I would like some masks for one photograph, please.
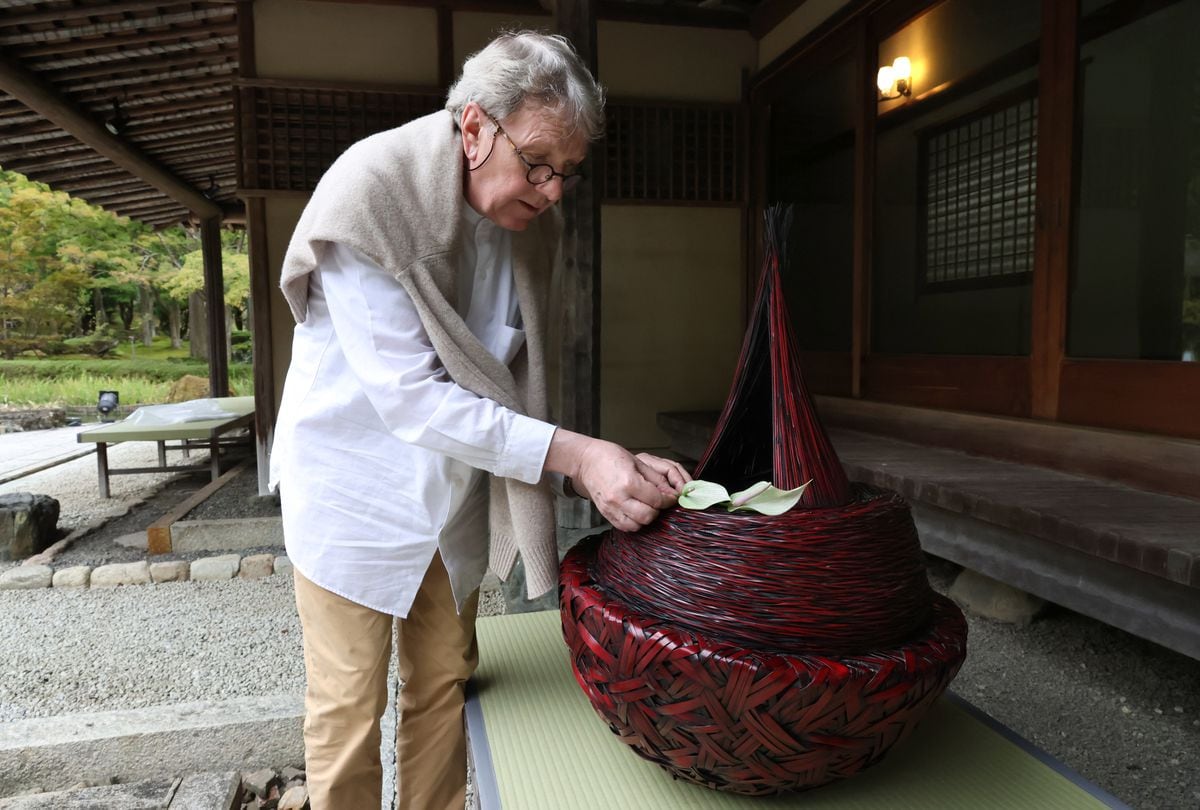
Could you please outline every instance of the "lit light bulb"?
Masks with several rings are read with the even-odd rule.
[[[898,82],[902,81],[906,82],[911,79],[912,73],[911,61],[908,57],[900,56],[895,59],[891,67],[894,75],[894,79]]]
[[[878,69],[877,78],[877,86],[880,92],[885,95],[892,93],[896,82],[895,69],[891,66],[883,66]]]

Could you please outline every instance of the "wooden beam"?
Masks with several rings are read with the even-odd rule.
[[[5,58],[0,56],[0,87],[110,160],[135,174],[185,207],[203,216],[219,217],[220,209],[166,169],[123,140],[110,134],[102,125],[90,117],[31,72]]]
[[[1075,133],[1075,98],[1077,63],[1078,0],[1043,4],[1039,89],[1038,142],[1039,149],[1036,180],[1034,265],[1031,295],[1031,340],[1030,369],[1031,413],[1034,418],[1053,420],[1059,418],[1061,377],[1065,353],[1072,234]]]
[[[86,63],[60,67],[50,70],[39,70],[40,74],[55,82],[69,81],[76,83],[82,80],[100,77],[113,80],[113,84],[135,80],[153,80],[167,73],[177,73],[187,75],[184,71],[189,68],[201,68],[210,69],[222,67],[228,63],[237,68],[237,56],[228,50],[218,50],[209,52],[186,52],[171,56],[157,53],[134,53],[117,64],[107,63],[102,64]],[[97,85],[82,84],[82,89],[94,89]],[[132,74],[127,77],[120,74]]]
[[[204,270],[204,284],[207,302],[208,340],[210,397],[228,397],[228,360],[226,352],[226,328],[221,243],[220,238],[221,220],[219,216],[202,219],[200,228]]]
[[[877,45],[868,19],[862,18],[857,23],[855,63],[855,114],[857,134],[854,156],[853,248],[852,269],[851,397],[861,398],[863,390],[863,363],[870,350],[870,281],[873,258],[874,210],[874,191],[877,108],[875,76],[877,65]]]
[[[273,431],[276,420],[276,398],[273,359],[273,331],[271,309],[271,298],[276,284],[268,253],[266,209],[266,201],[260,197],[246,201],[246,219],[249,253],[251,295],[252,361],[254,378],[256,439],[258,463],[258,482],[260,494],[266,494],[269,474],[269,454],[273,440]]]
[[[257,76],[256,49],[253,0],[238,0],[237,11],[238,43],[238,75],[243,78],[252,79]]]
[[[101,52],[93,55],[97,59],[123,60],[126,56],[121,49],[136,46],[156,45],[164,49],[164,53],[179,52],[206,45],[233,45],[236,41],[236,22],[221,24],[207,24],[202,27],[172,31],[151,30],[132,33],[107,35],[99,39],[70,39],[19,46],[4,46],[5,50],[12,50],[22,59],[48,57],[94,50]]]
[[[600,357],[601,249],[600,191],[603,187],[603,178],[594,175],[603,169],[603,161],[595,160],[592,170],[560,203],[564,217],[562,253],[564,263],[562,289],[564,304],[562,339],[557,347],[547,349],[559,352],[559,416],[565,428],[590,436],[598,436],[600,432]],[[555,0],[555,30],[569,39],[588,68],[597,76],[598,50],[597,43],[596,0]],[[564,506],[560,517],[568,526],[583,527],[594,525],[593,509],[588,501],[573,499]]]
[[[70,20],[88,19],[148,9],[164,9],[183,6],[192,7],[192,0],[113,0],[102,5],[75,6],[59,7],[49,11],[14,12],[10,11],[4,26],[19,25],[24,26],[39,23],[54,23],[60,25]],[[231,0],[207,0],[213,3],[229,2]]]
[[[148,552],[153,555],[172,552],[171,526],[212,496],[218,490],[238,475],[248,466],[250,459],[246,458],[241,461],[177,505],[147,528]]]

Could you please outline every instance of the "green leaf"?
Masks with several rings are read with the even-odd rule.
[[[727,490],[719,484],[700,480],[694,480],[685,484],[678,499],[678,504],[687,509],[702,510],[714,505],[731,500]]]
[[[761,482],[733,496],[729,512],[747,510],[773,516],[779,515],[790,510],[798,503],[807,487],[811,484],[811,480],[800,487],[786,491],[780,490],[765,482]]]

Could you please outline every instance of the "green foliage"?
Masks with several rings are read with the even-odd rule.
[[[31,407],[77,405],[93,405],[100,390],[119,390],[122,403],[152,404],[164,401],[172,384],[187,373],[207,377],[207,365],[201,361],[182,362],[158,360],[12,360],[0,362],[0,405]],[[253,371],[246,364],[230,364],[230,384],[240,396],[253,394]]]
[[[57,376],[70,377],[88,373],[119,378],[123,376],[142,377],[160,382],[172,382],[187,374],[207,376],[207,363],[201,360],[115,359],[96,360],[88,359],[59,359],[51,361],[23,360],[0,361],[0,374],[11,380],[15,379],[34,378],[48,379]]]
[[[203,289],[203,263],[198,233],[179,226],[159,231],[52,190],[17,173],[0,169],[0,339],[31,338],[52,333],[80,337],[118,314],[126,328],[135,328],[135,319],[165,319],[168,304],[185,303],[191,293]],[[246,308],[250,290],[245,232],[222,232],[224,303],[241,311]]]

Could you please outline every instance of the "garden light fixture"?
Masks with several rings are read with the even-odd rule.
[[[101,420],[108,422],[115,421],[115,418],[109,418],[119,405],[119,392],[110,390],[101,390],[98,397],[97,410],[99,412]]]

